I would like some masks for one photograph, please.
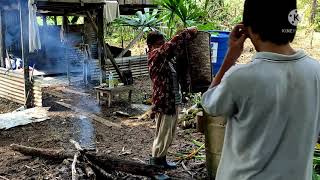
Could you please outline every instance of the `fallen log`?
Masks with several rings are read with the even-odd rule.
[[[91,167],[88,166],[90,165],[86,165],[85,170],[86,174],[89,179],[90,180],[96,180],[96,175]]]
[[[108,172],[115,171],[119,171],[136,175],[144,176],[149,177],[153,177],[157,175],[162,174],[165,170],[164,168],[157,166],[140,163],[131,161],[123,160],[112,157],[102,154],[97,154],[89,152],[81,152],[83,156],[87,158],[92,165],[96,165],[92,167],[95,169],[99,167]],[[73,159],[75,154],[79,151],[68,151],[60,149],[58,150],[50,149],[36,148],[30,147],[14,144],[10,145],[11,149],[19,152],[25,155],[38,157],[55,160],[62,160],[70,158]]]
[[[98,175],[104,179],[108,180],[109,179],[116,179],[112,176],[113,175],[107,172],[103,169],[97,165],[92,163],[87,157],[84,157],[84,158],[90,166],[98,172]]]
[[[87,154],[86,157],[92,162],[105,169],[107,169],[111,171],[120,171],[136,175],[151,177],[153,177],[162,173],[166,170],[165,169],[161,167],[152,165],[144,164],[137,162],[121,160],[117,160],[111,157],[95,155]]]
[[[43,158],[51,159],[56,160],[62,160],[74,157],[75,151],[66,151],[62,149],[56,150],[50,149],[36,148],[19,145],[15,144],[11,144],[10,146],[12,150],[17,151],[25,155],[31,156],[35,156]]]

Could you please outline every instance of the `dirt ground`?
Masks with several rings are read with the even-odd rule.
[[[118,111],[128,112],[131,115],[137,115],[144,112],[138,109],[131,108],[126,99],[126,94],[116,98],[119,99],[109,108],[105,105],[99,106],[90,87],[89,88],[77,87],[59,87],[55,88],[47,88],[45,95],[45,106],[50,107],[49,114],[50,120],[34,124],[14,128],[7,130],[0,130],[0,179],[31,179],[59,179],[64,180],[71,179],[71,160],[55,161],[25,156],[10,149],[10,144],[14,143],[29,146],[41,148],[55,148],[74,149],[69,140],[73,139],[79,140],[79,134],[81,134],[81,122],[80,113],[64,107],[56,102],[68,103],[82,111],[90,112],[115,123],[121,124],[122,128],[109,127],[96,121],[92,121],[92,125],[94,130],[94,140],[98,152],[123,159],[146,163],[150,155],[153,136],[155,129],[155,123],[150,120],[136,120],[123,117],[115,116],[113,112]],[[178,154],[187,154],[198,147],[192,141],[193,139],[204,143],[204,137],[194,129],[183,130],[179,125],[175,140],[169,151],[169,159],[178,162],[178,169],[166,173],[174,179],[204,179],[206,176],[206,170],[204,166],[204,159],[194,159],[182,161],[186,168],[183,168],[181,161],[177,161]],[[296,39],[292,45],[296,48],[302,48],[309,54],[315,58],[320,59],[320,33],[315,33],[313,38],[313,47],[310,47],[311,35],[305,32],[299,31]],[[140,105],[145,94],[150,95],[150,82],[148,77],[135,80],[135,90],[133,94],[133,102]],[[251,44],[248,40],[245,45],[244,52],[238,63],[249,63],[255,51]],[[6,100],[0,99],[0,114],[10,112],[21,106]],[[112,173],[119,179],[145,179],[144,177],[140,177],[117,172]],[[204,155],[203,149],[199,154]]]
[[[46,95],[45,106],[50,107],[49,114],[50,120],[0,131],[0,179],[60,179],[62,180],[71,179],[71,165],[72,161],[68,160],[61,162],[25,156],[10,149],[10,144],[14,143],[29,146],[41,148],[68,149],[74,149],[73,145],[68,140],[73,139],[78,140],[82,132],[79,115],[83,111],[93,113],[115,123],[121,124],[122,128],[110,127],[95,121],[91,121],[94,131],[94,140],[98,152],[122,159],[148,163],[147,162],[150,155],[155,127],[155,123],[150,120],[138,120],[115,116],[112,112],[119,111],[127,112],[131,115],[137,115],[144,112],[138,109],[130,108],[130,104],[126,101],[127,96],[117,97],[111,108],[106,107],[105,105],[99,106],[96,101],[92,91],[90,90],[78,87],[58,87],[46,89]],[[183,130],[178,126],[176,138],[169,151],[169,159],[177,162],[177,153],[188,153],[198,147],[191,142],[193,139],[204,143],[204,137],[194,129]],[[204,159],[193,159],[182,161],[188,171],[184,169],[180,161],[177,170],[169,171],[166,174],[175,179],[203,179],[206,175],[206,171],[204,165]],[[144,92],[150,94],[150,83],[147,77],[135,81],[135,85],[136,89],[133,94],[133,99],[134,103],[140,104],[144,96]],[[11,112],[20,106],[0,99],[0,107],[1,113]],[[119,179],[144,179],[146,178],[116,172],[112,174]],[[81,110],[80,112],[75,112],[56,103],[61,102],[69,104]],[[200,152],[204,155],[204,151]]]

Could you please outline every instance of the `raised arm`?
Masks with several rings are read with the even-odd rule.
[[[150,58],[160,59],[164,59],[158,57],[164,57],[168,59],[170,59],[174,57],[177,53],[178,52],[182,50],[184,43],[184,42],[194,38],[197,33],[197,29],[195,28],[190,28],[184,30],[169,41],[164,44],[159,48],[153,51],[157,51],[156,53],[152,53],[153,55],[154,56]]]

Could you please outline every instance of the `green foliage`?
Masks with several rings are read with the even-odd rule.
[[[133,16],[123,16],[109,27],[108,26],[106,38],[109,43],[119,46],[120,43],[125,44],[133,39],[138,32],[137,29],[141,29],[143,27],[150,27],[161,31],[166,37],[168,39],[172,38],[175,34],[186,27],[197,26],[199,30],[207,31],[208,30],[230,30],[236,24],[242,21],[242,13],[244,0],[153,0],[158,4],[159,10],[152,11],[148,9],[143,12],[137,12],[137,14]]]
[[[320,6],[319,6],[316,14],[315,21],[315,31],[320,32]]]
[[[179,8],[176,15],[179,17],[182,22],[184,27],[190,26],[194,24],[195,22],[200,21],[201,18],[206,15],[206,13],[203,8],[202,8],[198,5],[196,1],[192,0],[182,0],[179,5],[178,8]]]
[[[201,106],[202,95],[201,92],[199,93],[190,94],[191,102],[194,106],[195,104],[197,108],[200,108]]]
[[[200,1],[194,0],[155,0],[156,3],[162,8],[162,12],[161,14],[164,18],[164,26],[168,27],[168,32],[164,32],[170,37],[176,32],[186,27],[191,26],[198,24],[206,17],[207,13],[205,10],[205,4],[201,3],[198,2]]]
[[[132,16],[121,16],[114,22],[113,22],[111,26],[107,27],[106,32],[106,41],[113,45],[117,46],[124,47],[130,43],[127,42],[131,42],[138,34],[142,30],[145,32],[152,30],[156,30],[160,27],[162,19],[160,17],[157,9],[153,9],[152,11],[148,8],[144,8],[144,12],[140,11],[136,12],[136,14]],[[142,40],[139,40],[144,42],[143,38]]]
[[[67,18],[69,22],[70,26],[72,23],[72,25],[77,24],[84,24],[84,17],[82,16],[68,16]],[[55,25],[55,17],[53,16],[48,16],[46,17],[47,25]],[[57,21],[57,25],[62,25],[63,23],[63,18],[62,16],[58,16],[56,17]],[[43,20],[41,16],[37,16],[37,21],[38,25],[43,26],[41,25],[45,25],[44,24]]]
[[[318,7],[316,11],[314,22],[314,23],[311,24],[310,19],[312,12],[313,0],[300,0],[296,2],[298,2],[298,6],[299,12],[302,16],[302,21],[299,26],[303,29],[307,29],[308,31],[312,31],[314,30],[320,32],[320,0],[318,0]]]
[[[162,9],[162,14],[160,15],[164,17],[164,24],[162,24],[168,28],[163,31],[170,37],[171,37],[179,30],[189,26],[197,26],[199,30],[229,30],[236,24],[242,22],[242,12],[244,0],[179,0],[156,0],[155,2],[159,4]]]
[[[147,31],[151,29],[157,29],[160,25],[160,23],[162,19],[158,17],[158,11],[159,10],[155,9],[151,12],[149,8],[145,8],[144,11],[144,13],[140,11],[137,12],[135,16],[122,16],[118,19],[116,20],[116,24],[120,25],[121,26],[130,26],[137,29],[142,29],[145,31]]]
[[[232,27],[236,24],[241,22],[242,20],[242,16],[244,0],[229,0],[222,3],[218,0],[214,1],[208,5],[208,14],[207,18],[208,20],[217,24],[219,30],[231,30]]]
[[[206,31],[218,29],[218,25],[216,23],[212,22],[207,22],[209,23],[200,23],[195,26],[197,26],[199,30],[204,31]]]
[[[116,45],[114,46],[122,47],[123,44],[124,48],[126,45],[134,39],[138,32],[136,28],[134,28],[131,26],[127,26],[111,25],[113,26],[108,28],[106,33],[107,33],[105,37],[106,37],[106,42],[107,42],[111,45]]]
[[[312,179],[313,180],[320,180],[320,175],[316,174],[313,170]]]
[[[320,180],[320,174],[319,176],[320,172],[320,153],[317,149],[314,154],[313,163],[313,171],[312,180]]]

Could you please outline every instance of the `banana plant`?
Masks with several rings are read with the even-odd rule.
[[[158,30],[161,24],[162,18],[159,18],[158,13],[158,9],[153,9],[152,13],[149,8],[144,8],[144,13],[141,11],[136,12],[135,16],[121,16],[117,19],[115,23],[118,25],[123,26],[129,26],[141,31],[139,33],[129,44],[117,57],[118,58],[122,57],[127,51],[143,37],[144,33],[149,31],[152,30]]]
[[[160,25],[162,20],[163,19],[158,16],[158,9],[153,9],[151,12],[149,8],[144,8],[144,13],[141,11],[136,12],[135,16],[121,16],[116,20],[116,24],[118,24],[122,26],[130,26],[134,28],[142,30],[145,32],[159,28]]]

